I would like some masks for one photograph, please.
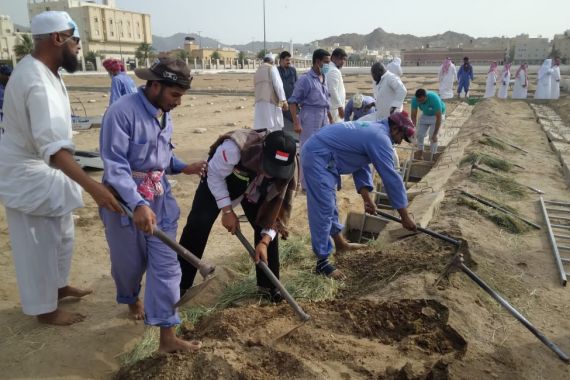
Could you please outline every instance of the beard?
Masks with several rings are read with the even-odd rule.
[[[72,73],[76,71],[78,67],[79,63],[78,59],[76,54],[72,52],[68,49],[63,49],[63,57],[62,66],[67,72]]]

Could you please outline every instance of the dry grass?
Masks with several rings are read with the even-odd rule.
[[[476,170],[474,170],[471,177],[475,181],[485,186],[488,190],[501,193],[508,195],[512,197],[523,197],[527,195],[525,187],[519,184],[519,183],[512,179],[498,175],[491,174],[483,172]]]
[[[480,144],[484,145],[501,150],[505,150],[508,148],[507,145],[499,141],[489,137],[485,137],[485,138],[478,141]]]
[[[494,169],[502,171],[507,172],[511,171],[513,166],[509,161],[501,158],[485,154],[473,152],[463,158],[460,163],[461,165],[479,163],[486,165]]]
[[[527,224],[512,216],[500,211],[484,205],[476,201],[461,195],[456,202],[460,205],[464,205],[476,211],[481,215],[490,220],[498,226],[514,234],[520,234],[526,232],[530,229]]]

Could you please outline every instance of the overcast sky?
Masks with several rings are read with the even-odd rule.
[[[291,39],[297,44],[344,33],[366,34],[381,26],[386,32],[424,36],[442,33],[449,30],[477,37],[503,36],[514,36],[521,33],[552,38],[554,34],[570,29],[570,0],[472,0],[468,1],[432,0],[404,0],[398,1],[367,0],[266,0],[266,33],[268,41],[287,41]],[[214,37],[225,44],[245,44],[254,39],[258,41],[263,40],[263,0],[117,0],[118,8],[149,13],[151,17],[153,34],[166,37],[178,32],[188,33],[201,31],[202,36]],[[28,25],[27,10],[27,0],[0,0],[0,14],[9,14],[16,23]]]

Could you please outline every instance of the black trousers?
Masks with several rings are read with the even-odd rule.
[[[198,257],[202,258],[211,229],[220,211],[205,179],[199,185],[196,191],[191,210],[181,236],[180,244]],[[249,222],[254,229],[254,247],[258,244],[262,237],[261,232],[262,228],[255,224],[259,207],[263,201],[263,195],[257,203],[251,203],[244,198],[241,202],[242,207]],[[190,288],[193,284],[197,271],[192,265],[179,257],[182,274],[180,288],[184,290]],[[278,235],[269,245],[267,250],[268,256],[268,265],[272,272],[279,278],[279,262]],[[226,180],[231,200],[236,199],[244,193],[247,187],[247,182],[240,179],[232,174]],[[257,285],[264,288],[273,289],[274,286],[261,270],[256,267]],[[237,237],[227,237],[234,239],[238,242]]]

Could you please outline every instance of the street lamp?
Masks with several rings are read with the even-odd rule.
[[[197,33],[199,37],[200,49],[203,49],[202,43],[201,34],[202,31],[197,31]]]
[[[265,9],[265,0],[263,0],[263,26],[264,44],[263,43],[264,50],[264,54],[268,53],[267,52],[266,47],[266,26]]]

